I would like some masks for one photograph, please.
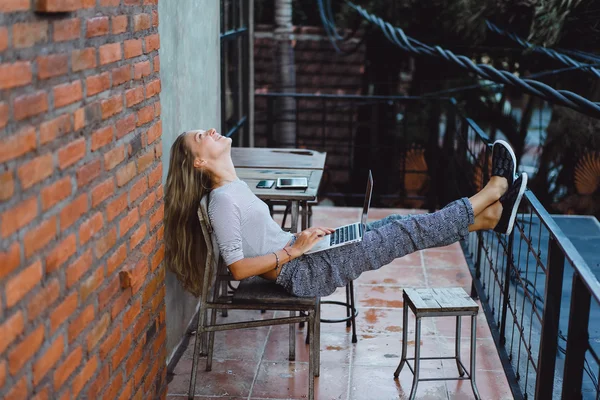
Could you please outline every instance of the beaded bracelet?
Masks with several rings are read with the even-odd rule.
[[[278,270],[280,266],[279,262],[279,258],[277,254],[274,252],[272,253],[275,255],[276,259],[276,266],[274,270],[276,271]]]
[[[291,260],[291,255],[287,250],[285,247],[283,249],[284,251],[288,256],[289,257],[288,262],[292,261]]]

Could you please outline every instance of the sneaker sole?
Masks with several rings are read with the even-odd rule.
[[[508,150],[513,162],[513,182],[516,178],[516,168],[517,164],[516,157],[512,148],[506,141],[502,140],[496,140],[493,144],[493,146],[497,143],[501,144]],[[493,152],[492,154],[492,159],[493,157]],[[511,182],[509,182],[510,186]]]
[[[516,218],[517,211],[525,191],[527,187],[528,177],[526,173],[522,174],[523,179],[516,199],[512,209],[507,230],[505,235],[510,235],[514,227],[514,223]]]

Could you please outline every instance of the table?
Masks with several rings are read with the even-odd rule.
[[[231,148],[231,154],[234,165],[238,168],[265,168],[288,169],[312,169],[323,170],[325,165],[326,153],[303,149],[271,148]]]

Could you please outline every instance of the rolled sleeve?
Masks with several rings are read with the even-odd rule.
[[[241,213],[238,206],[234,202],[226,193],[215,193],[211,198],[209,208],[209,217],[211,221],[221,256],[226,264],[228,266],[244,258],[242,242],[241,225]]]

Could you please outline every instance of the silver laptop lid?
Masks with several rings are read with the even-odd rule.
[[[370,202],[372,193],[373,182],[372,173],[370,169],[369,171],[367,185],[365,196],[365,198],[361,220],[361,224],[365,227],[367,222],[368,211],[370,206]]]

